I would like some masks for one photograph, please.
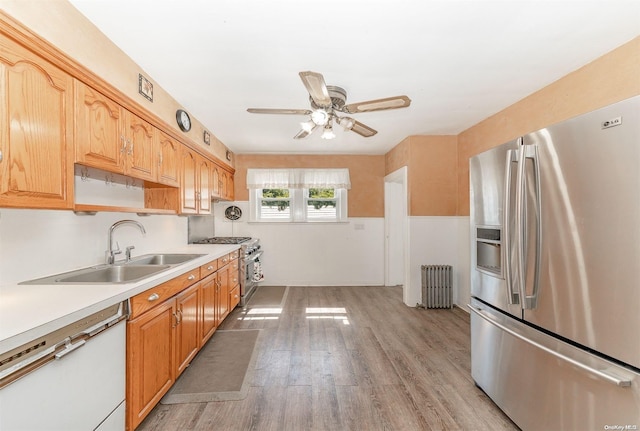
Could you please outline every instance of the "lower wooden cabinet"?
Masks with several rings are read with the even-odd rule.
[[[127,323],[127,370],[126,374],[127,430],[134,430],[150,412],[174,383],[176,374],[175,352],[176,322],[176,299],[170,299]]]
[[[127,430],[133,431],[168,391],[224,319],[239,302],[239,288],[237,284],[237,253],[233,252],[130,298],[131,318],[127,327],[127,384],[126,418]]]
[[[201,315],[201,347],[211,338],[218,325],[217,318],[217,303],[216,299],[217,295],[218,277],[217,273],[214,273],[203,279],[200,283]]]
[[[183,372],[198,352],[201,345],[200,340],[199,299],[200,293],[200,288],[199,283],[197,283],[176,296],[176,313],[178,317],[176,328],[176,344],[177,362],[176,378]]]

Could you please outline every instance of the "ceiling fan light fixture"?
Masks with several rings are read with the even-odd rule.
[[[313,121],[309,120],[309,121],[302,122],[300,123],[301,129],[309,133],[313,131],[313,129],[317,126]]]
[[[321,136],[322,139],[328,139],[326,140],[333,139],[336,137],[336,136],[334,132],[330,123],[329,123],[324,126],[324,130]]]
[[[317,125],[325,126],[328,123],[329,119],[329,114],[325,111],[321,109],[317,109],[319,110],[314,110],[311,114],[311,121]]]
[[[342,117],[338,119],[338,124],[344,128],[346,130],[351,130],[355,124],[355,120],[353,118],[349,117]]]

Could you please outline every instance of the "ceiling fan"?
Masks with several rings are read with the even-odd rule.
[[[322,74],[310,71],[306,71],[298,73],[309,94],[311,109],[282,109],[260,108],[248,108],[247,112],[262,114],[276,114],[309,115],[311,119],[301,123],[301,130],[295,135],[294,139],[305,138],[321,126],[323,130],[322,139],[332,139],[336,137],[332,127],[332,122],[336,122],[346,130],[352,131],[364,137],[372,137],[378,132],[370,127],[348,116],[339,116],[338,113],[351,114],[409,107],[411,100],[405,95],[356,103],[346,104],[347,94],[342,87],[326,85]]]

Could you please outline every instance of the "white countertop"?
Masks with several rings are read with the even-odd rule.
[[[191,245],[159,251],[157,253],[178,253],[203,254],[205,255],[148,277],[139,282],[122,284],[69,284],[41,285],[21,285],[15,284],[0,286],[0,352],[5,352],[92,314],[104,308],[127,299],[135,295],[213,260],[239,248],[239,245]]]

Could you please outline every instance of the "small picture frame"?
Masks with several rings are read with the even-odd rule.
[[[210,145],[210,133],[206,130],[204,130],[203,136],[203,140],[206,145]]]
[[[139,74],[139,93],[144,97],[150,101],[153,102],[153,84],[145,77],[141,74]]]

